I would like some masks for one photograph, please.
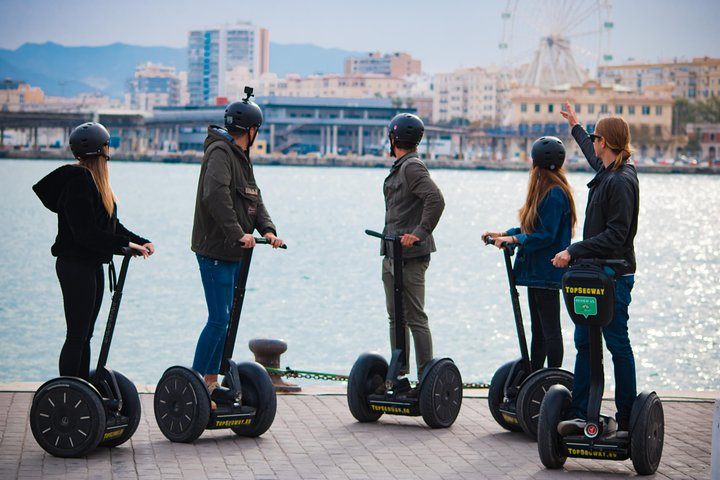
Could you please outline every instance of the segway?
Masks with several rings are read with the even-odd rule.
[[[50,454],[59,457],[83,457],[99,446],[115,447],[130,439],[139,425],[141,414],[141,405],[137,390],[133,383],[122,374],[106,366],[130,259],[136,252],[129,248],[123,248],[124,257],[113,295],[108,318],[96,369],[90,372],[90,381],[77,377],[63,376],[47,381],[35,392],[29,416],[31,431],[38,444]]]
[[[641,475],[650,475],[656,471],[660,462],[664,439],[664,417],[662,404],[655,392],[641,392],[633,402],[627,435],[619,435],[615,428],[615,420],[609,416],[600,414],[600,410],[604,385],[602,328],[612,322],[614,307],[614,279],[606,273],[605,267],[612,269],[613,265],[628,265],[624,260],[587,260],[581,259],[573,264],[563,278],[563,291],[566,307],[574,323],[587,326],[589,333],[589,349],[591,364],[591,379],[586,422],[582,431],[563,436],[557,430],[571,401],[571,393],[564,385],[551,386],[541,405],[538,429],[538,452],[543,465],[549,469],[561,468],[568,457],[615,460],[621,461],[630,458],[637,473]]]
[[[256,362],[235,363],[232,358],[246,287],[253,249],[246,249],[236,283],[220,371],[224,375],[222,386],[229,388],[233,402],[217,402],[217,408],[212,411],[210,393],[202,376],[196,370],[183,366],[174,366],[167,369],[159,380],[154,397],[154,412],[157,423],[164,436],[171,442],[192,443],[207,429],[230,429],[239,436],[256,437],[266,432],[274,421],[277,404],[274,386],[266,369]],[[271,244],[267,238],[255,238],[256,244]]]
[[[349,408],[354,418],[361,422],[375,422],[384,414],[411,416],[422,416],[427,425],[433,428],[445,428],[453,424],[459,412],[462,402],[462,380],[459,370],[450,358],[436,358],[431,360],[425,368],[417,388],[412,388],[408,378],[397,379],[404,366],[406,349],[405,332],[405,317],[403,305],[403,248],[400,242],[400,236],[392,235],[385,235],[367,229],[364,233],[392,244],[393,260],[395,336],[396,346],[389,365],[383,357],[376,353],[364,353],[357,359],[352,368],[348,379],[347,397]]]
[[[573,373],[559,368],[542,368],[532,372],[516,283],[511,261],[516,245],[504,243],[502,247],[504,257],[517,333],[522,358],[507,363],[500,367],[492,378],[488,394],[488,403],[492,416],[500,426],[510,431],[523,431],[534,440],[537,438],[537,425],[541,403],[547,391],[552,385],[561,384],[572,389]],[[483,239],[487,245],[494,243],[493,239],[488,236]]]

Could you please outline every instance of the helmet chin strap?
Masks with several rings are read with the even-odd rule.
[[[393,136],[389,136],[390,146],[390,156],[394,158],[396,157],[395,149],[394,145]]]
[[[251,136],[250,129],[248,129],[248,150],[251,148],[254,143],[255,140],[258,134],[258,130],[256,128],[255,133],[255,134]]]

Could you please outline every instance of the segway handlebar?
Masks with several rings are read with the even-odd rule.
[[[130,247],[122,247],[121,251],[123,256],[138,256],[142,254],[138,251]]]
[[[270,244],[272,243],[270,239],[263,237],[254,237],[256,244]],[[287,249],[287,245],[284,244],[278,248]],[[238,241],[239,245],[244,245],[244,242]]]
[[[365,232],[367,235],[375,237],[385,241],[393,242],[400,239],[402,235],[389,235],[380,233],[372,230],[366,229]],[[422,241],[418,241],[413,244],[413,246],[418,246],[422,245]]]
[[[501,248],[503,248],[507,249],[511,252],[515,251],[514,250],[517,246],[518,245],[514,243],[502,242],[501,244]],[[483,237],[483,240],[486,245],[489,245],[494,244],[494,240],[490,235]]]
[[[609,267],[618,266],[626,268],[629,268],[630,264],[626,260],[622,259],[610,259],[588,258],[579,258],[571,260],[571,265],[589,264],[601,267],[605,266]]]

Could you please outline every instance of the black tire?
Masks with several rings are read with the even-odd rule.
[[[517,417],[522,430],[533,440],[537,439],[537,428],[541,403],[546,393],[552,385],[559,384],[564,386],[571,391],[573,383],[573,373],[564,370],[553,368],[538,370],[524,381],[518,394],[516,405]]]
[[[128,425],[119,437],[113,438],[100,442],[99,446],[112,448],[124,443],[132,437],[139,425],[141,417],[141,404],[138,392],[135,386],[129,379],[119,372],[113,370],[123,402],[123,405],[120,414],[129,418]],[[110,393],[105,391],[105,385],[94,385],[105,398],[109,397]],[[90,378],[94,380],[95,372],[93,369],[90,373]]]
[[[388,368],[388,363],[383,357],[375,353],[364,353],[357,359],[352,368],[349,377],[347,391],[347,399],[349,408],[351,413],[356,420],[360,422],[375,422],[382,416],[382,412],[373,411],[368,401],[368,396],[376,391],[378,387],[384,383]]]
[[[47,382],[36,392],[33,399],[29,417],[32,433],[39,445],[50,454],[59,457],[82,457],[94,450],[102,440],[105,429],[106,419],[104,407],[100,395],[90,384],[80,379],[69,377],[60,377]]]
[[[190,443],[197,439],[203,432],[207,426],[210,414],[210,400],[208,391],[204,381],[195,371],[182,367],[171,367],[163,375],[158,383],[154,397],[154,413],[159,429],[167,439],[173,442]]]
[[[630,427],[630,451],[633,465],[638,475],[650,475],[656,472],[661,459],[664,440],[664,414],[662,404],[655,392],[650,393],[642,392],[633,404],[631,417],[634,421]]]
[[[463,390],[461,375],[456,365],[450,359],[442,359],[433,365],[429,371],[424,375],[420,388],[419,398],[420,402],[420,411],[426,424],[432,428],[446,428],[451,426],[455,421],[459,413],[462,404]]]
[[[247,437],[256,437],[261,435],[269,429],[275,418],[277,407],[277,400],[274,386],[266,369],[257,362],[244,362],[237,364],[238,372],[242,388],[242,405],[256,408],[256,414],[251,424],[231,428],[236,435]],[[226,375],[222,385],[227,386]]]
[[[509,431],[518,432],[522,431],[521,425],[508,422],[503,416],[500,411],[500,407],[504,400],[504,390],[507,379],[514,365],[521,360],[517,360],[506,363],[497,370],[493,376],[488,393],[488,403],[490,411],[494,419],[500,426]]]
[[[562,439],[557,430],[558,425],[562,419],[564,413],[570,404],[571,398],[571,393],[567,388],[561,385],[554,385],[549,389],[541,403],[537,437],[538,452],[542,463],[547,469],[559,469],[564,465],[567,459],[562,444]]]

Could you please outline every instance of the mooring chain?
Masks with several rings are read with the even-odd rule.
[[[345,375],[326,373],[294,370],[289,367],[283,370],[269,367],[265,367],[268,373],[281,377],[310,379],[314,380],[333,381],[338,381],[343,382],[349,380],[349,376]],[[473,383],[463,383],[463,389],[488,389],[490,385],[486,383],[478,382]]]

